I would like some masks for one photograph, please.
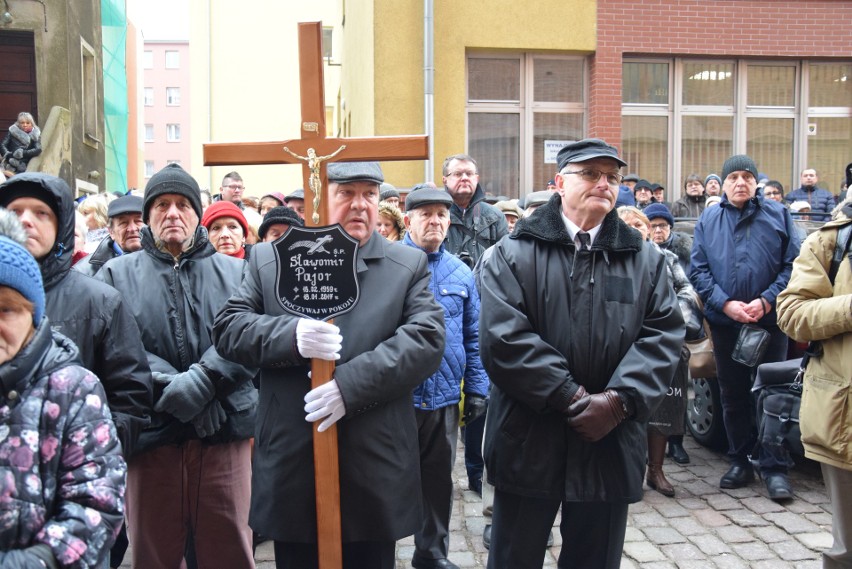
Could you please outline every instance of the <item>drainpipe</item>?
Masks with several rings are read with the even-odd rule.
[[[433,10],[433,0],[424,0],[424,111],[425,133],[428,137],[428,158],[425,163],[425,176],[424,181],[431,181],[434,176],[433,162],[434,158],[434,33]]]

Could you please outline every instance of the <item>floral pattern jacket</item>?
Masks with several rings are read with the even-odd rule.
[[[126,467],[101,382],[91,372],[79,366],[76,346],[62,335],[51,331],[48,319],[44,318],[30,342],[11,360],[0,365],[0,529],[0,567],[93,567],[108,554],[123,519]]]

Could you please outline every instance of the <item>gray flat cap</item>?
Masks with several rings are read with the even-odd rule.
[[[126,195],[109,202],[108,209],[108,217],[111,218],[121,214],[132,213],[142,214],[144,201],[141,197],[132,195]]]
[[[380,166],[378,162],[331,162],[327,167],[328,181],[336,183],[350,183],[360,181],[380,184],[384,182],[384,178]]]
[[[533,192],[527,195],[524,201],[524,207],[527,208],[535,206],[539,206],[544,204],[548,202],[552,195],[555,193],[544,189],[543,191],[539,191]]]
[[[290,200],[295,199],[299,199],[304,200],[304,188],[300,188],[287,195],[284,199],[285,203],[289,203]]]
[[[445,205],[449,208],[454,203],[451,197],[446,191],[431,188],[428,188],[409,193],[405,203],[406,211],[410,211],[419,207],[431,204],[440,204]]]

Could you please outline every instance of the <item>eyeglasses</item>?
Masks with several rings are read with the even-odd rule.
[[[664,231],[668,229],[669,227],[668,223],[654,224],[653,223],[649,225],[652,232],[655,231],[659,230],[660,231]]]
[[[233,190],[231,191],[243,190],[245,186],[241,185],[235,184],[229,184],[231,185],[223,186]]]
[[[472,178],[478,175],[475,171],[465,170],[467,171],[457,171],[448,173],[446,177],[458,178],[467,177]]]
[[[623,176],[617,173],[607,172],[591,169],[582,169],[584,170],[562,172],[563,175],[572,174],[578,174],[584,181],[595,183],[599,181],[602,176],[605,176],[608,184],[612,186],[619,185],[623,180]]]

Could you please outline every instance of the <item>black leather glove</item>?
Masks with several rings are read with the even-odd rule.
[[[477,395],[466,395],[465,398],[463,416],[463,421],[466,426],[470,424],[480,417],[484,415],[487,409],[487,399]]]
[[[577,401],[568,408],[566,423],[571,427],[585,440],[592,442],[600,440],[610,432],[619,424],[628,417],[622,401],[616,391],[609,389],[601,393],[593,394]]]

